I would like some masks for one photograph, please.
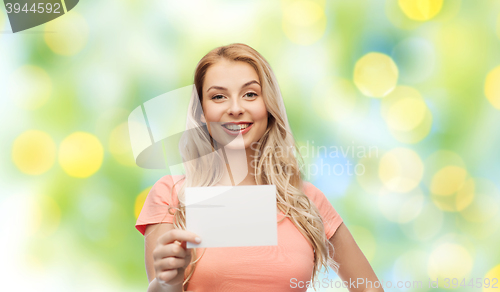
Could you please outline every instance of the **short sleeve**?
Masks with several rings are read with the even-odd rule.
[[[344,221],[323,193],[322,191],[321,191],[310,182],[304,181],[303,188],[304,192],[317,207],[322,217],[325,230],[326,238],[330,239],[341,224]]]
[[[153,186],[148,194],[139,216],[135,224],[136,229],[144,235],[147,225],[162,223],[174,223],[174,218],[175,210],[169,211],[169,206],[176,208],[178,205],[177,193],[180,188],[180,183],[176,184],[174,183],[180,180],[183,176],[176,176],[166,175],[159,179]]]

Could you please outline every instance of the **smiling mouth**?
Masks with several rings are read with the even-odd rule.
[[[227,124],[223,124],[222,126],[231,131],[235,131],[235,132],[243,130],[247,128],[254,123],[240,124],[235,124],[229,123]]]

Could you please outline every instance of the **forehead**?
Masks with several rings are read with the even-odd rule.
[[[247,82],[252,80],[256,80],[260,82],[258,75],[254,68],[249,64],[245,62],[239,61],[234,61],[222,60],[214,64],[209,67],[206,73],[203,88],[205,90],[211,86],[215,85],[225,87],[229,89],[240,89],[241,85]]]

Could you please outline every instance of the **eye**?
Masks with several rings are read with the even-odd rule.
[[[224,98],[224,96],[219,94],[220,95],[216,95],[211,98],[212,100],[216,99],[214,100],[219,100],[223,98]]]
[[[251,92],[249,92],[244,95],[247,96],[250,98],[254,98],[259,95],[255,94],[257,93]]]

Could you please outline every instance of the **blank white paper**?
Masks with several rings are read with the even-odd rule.
[[[187,248],[200,247],[226,247],[249,246],[270,246],[277,245],[277,218],[276,185],[245,185],[240,186],[192,187],[187,187],[185,191],[186,205],[186,226],[187,230],[195,233],[201,237],[202,242],[198,244],[187,243]]]

